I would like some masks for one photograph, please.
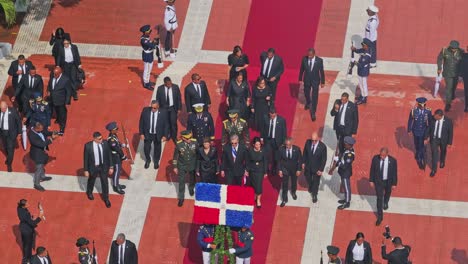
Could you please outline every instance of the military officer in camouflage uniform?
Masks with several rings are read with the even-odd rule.
[[[112,186],[115,193],[121,194],[125,194],[124,190],[127,186],[119,184],[119,179],[122,168],[122,161],[127,160],[127,158],[122,149],[122,147],[125,147],[125,144],[119,142],[118,135],[117,136],[118,127],[116,122],[111,122],[106,125],[106,129],[110,132],[107,140],[111,149],[111,153],[115,168],[112,177]]]
[[[338,201],[341,205],[337,208],[341,210],[350,207],[351,195],[351,191],[350,178],[352,175],[352,165],[354,161],[355,157],[353,146],[356,142],[355,139],[350,136],[344,136],[344,152],[339,155],[341,156],[335,156],[333,160],[337,161],[338,173],[341,178],[341,182],[345,189],[345,198]]]
[[[39,123],[43,124],[46,129],[50,126],[51,115],[52,113],[50,107],[47,102],[43,100],[41,94],[39,93],[35,93],[34,98],[29,101],[31,109],[30,110],[27,114],[27,117],[29,121],[29,124],[34,124],[37,122],[41,122]]]
[[[229,119],[224,120],[223,123],[222,141],[222,145],[225,145],[228,141],[231,135],[236,134],[239,138],[239,144],[245,144],[249,148],[250,141],[250,137],[249,133],[248,124],[245,120],[239,117],[239,110],[235,109],[230,109],[232,110],[228,110]]]
[[[438,76],[441,72],[445,80],[446,88],[445,113],[450,110],[452,101],[455,97],[455,93],[456,87],[458,83],[459,72],[459,68],[463,53],[463,50],[459,48],[459,42],[455,40],[452,40],[447,48],[443,48],[440,52],[437,58],[437,72]]]
[[[254,238],[254,236],[251,230],[247,227],[242,227],[240,231],[238,233],[238,238],[236,247],[234,248],[229,249],[229,252],[236,255],[236,264],[250,264],[250,261],[253,254],[252,246]]]
[[[177,141],[173,157],[174,173],[178,175],[179,188],[178,193],[178,206],[181,207],[184,201],[185,187],[186,178],[188,175],[189,185],[189,192],[192,197],[194,194],[196,161],[197,157],[196,153],[198,148],[198,144],[196,139],[192,138],[192,134],[190,130],[185,130],[181,132],[181,140]]]
[[[204,103],[198,103],[191,106],[195,109],[195,112],[189,114],[187,124],[187,130],[192,131],[194,138],[198,141],[199,146],[203,146],[203,141],[205,137],[209,137],[213,142],[214,138],[215,129],[213,119],[210,113],[204,110]]]
[[[198,231],[197,237],[197,241],[200,246],[202,250],[203,262],[203,264],[210,264],[210,252],[217,247],[213,242],[214,242],[215,229],[215,225],[203,224],[205,225],[201,225]],[[214,262],[217,263],[217,261]]]
[[[417,160],[418,166],[422,169],[424,169],[426,165],[425,156],[425,148],[424,143],[425,133],[429,126],[430,119],[432,116],[430,108],[425,107],[427,99],[423,97],[416,98],[417,104],[410,112],[408,122],[408,133],[413,135],[415,148],[415,159]]]
[[[81,237],[77,240],[76,245],[79,249],[78,254],[78,260],[80,264],[97,264],[97,256],[94,256],[94,259],[92,253],[88,248],[89,242],[90,241],[83,237]]]

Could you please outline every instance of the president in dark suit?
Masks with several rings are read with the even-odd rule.
[[[318,191],[321,177],[324,171],[327,159],[327,148],[325,144],[319,139],[318,134],[314,132],[311,137],[312,138],[307,140],[304,146],[303,153],[303,162],[304,175],[308,184],[308,192],[311,193],[313,203],[316,203],[318,200]]]
[[[126,240],[125,234],[121,233],[117,235],[117,239],[112,242],[110,253],[109,264],[138,264],[138,256],[136,247],[134,243],[129,240]]]
[[[58,55],[57,59],[58,65],[63,69],[63,73],[70,79],[72,86],[72,95],[74,100],[78,100],[77,89],[79,85],[78,74],[78,69],[81,68],[81,58],[79,52],[78,47],[70,42],[70,39],[65,38],[63,41],[63,46],[60,46],[58,50]]]
[[[41,247],[37,247],[36,251],[36,255],[34,255],[31,259],[31,264],[52,264],[52,262],[50,256],[49,257],[48,252],[45,247],[39,246]]]
[[[72,91],[72,85],[68,77],[63,74],[61,67],[56,66],[49,80],[48,85],[48,96],[51,107],[56,113],[56,120],[59,125],[60,129],[59,135],[63,135],[65,130],[67,119],[67,109],[66,105],[70,105],[70,98]]]
[[[187,113],[195,112],[192,106],[196,104],[203,103],[204,105],[204,110],[208,110],[211,104],[211,101],[208,89],[206,83],[201,78],[199,74],[195,73],[191,75],[192,82],[186,86],[184,92],[185,102]]]
[[[291,194],[294,200],[298,199],[296,194],[297,186],[297,179],[300,175],[301,171],[302,158],[301,151],[299,147],[293,144],[293,139],[288,136],[285,141],[283,146],[280,147],[277,154],[278,160],[278,166],[277,170],[279,175],[282,179],[282,200],[281,207],[284,207],[288,200],[288,195],[289,179],[291,182]]]
[[[102,136],[100,132],[93,132],[93,141],[87,142],[84,146],[84,174],[88,179],[86,192],[89,200],[94,200],[93,191],[94,185],[97,177],[99,177],[101,182],[102,192],[102,197],[104,201],[107,208],[111,208],[111,204],[109,200],[109,194],[108,175],[111,175],[113,172],[113,161],[110,148],[107,141],[104,141]]]
[[[372,159],[370,173],[370,179],[371,185],[374,185],[377,198],[377,216],[378,216],[376,224],[378,226],[382,222],[383,218],[383,210],[388,210],[388,204],[391,194],[392,190],[396,187],[398,179],[397,174],[398,174],[397,167],[397,160],[393,157],[388,154],[388,148],[383,147],[378,155],[375,155]]]
[[[43,95],[43,91],[44,87],[43,80],[41,75],[36,74],[36,70],[35,66],[31,66],[29,73],[23,76],[20,81],[15,91],[15,95],[12,101],[17,101],[18,106],[18,110],[23,113],[24,117],[30,110],[30,99],[33,99],[33,94],[40,94],[41,98]]]
[[[223,147],[223,151],[221,159],[221,164],[220,168],[221,172],[221,177],[226,178],[226,184],[231,185],[242,185],[242,181],[243,177],[246,173],[247,152],[247,148],[243,144],[239,144],[239,139],[238,135],[234,134],[230,138],[230,144],[225,144]]]
[[[356,238],[350,241],[346,251],[345,264],[372,264],[373,262],[372,252],[370,244],[364,239],[364,233],[360,232],[356,234]]]
[[[263,76],[267,81],[267,86],[271,88],[272,94],[272,101],[274,102],[276,94],[277,86],[281,76],[284,72],[284,66],[282,58],[275,54],[275,50],[273,48],[269,48],[267,52],[262,52],[260,56],[261,65],[261,69],[260,76]]]
[[[151,145],[154,144],[153,160],[155,169],[159,169],[159,163],[161,155],[161,145],[162,141],[166,141],[169,130],[169,126],[167,122],[167,111],[160,109],[160,106],[157,100],[153,100],[150,107],[145,107],[142,111],[140,116],[139,125],[139,132],[141,140],[144,140],[145,167],[146,169],[150,167],[149,166],[151,161],[150,149],[151,151]]]
[[[156,94],[156,100],[158,101],[161,108],[167,111],[167,118],[169,125],[169,131],[168,135],[176,144],[178,133],[178,127],[177,123],[178,115],[182,108],[181,93],[178,85],[172,83],[171,79],[168,77],[164,77],[164,85],[158,86]]]
[[[267,153],[268,163],[272,164],[271,170],[274,172],[277,168],[277,152],[280,146],[282,146],[286,139],[287,134],[286,121],[284,118],[278,115],[274,106],[269,108],[269,118],[265,118],[264,124],[260,134],[261,136],[262,145],[264,145]]]
[[[14,107],[9,107],[5,101],[0,101],[0,136],[2,139],[2,145],[5,150],[7,158],[5,162],[6,163],[8,172],[12,172],[12,164],[14,156],[14,151],[17,140],[18,135],[22,134],[22,125],[20,117],[18,113]]]
[[[19,55],[17,60],[11,62],[8,72],[8,75],[12,76],[12,84],[15,91],[17,87],[23,76],[29,73],[29,71],[33,65],[32,62],[26,60],[25,56],[23,55]]]
[[[349,136],[356,135],[359,121],[358,110],[357,106],[352,102],[349,101],[349,94],[345,92],[342,94],[341,99],[336,99],[334,106],[331,110],[330,114],[334,117],[334,121],[333,128],[335,131],[338,141],[340,153],[344,151],[344,145],[343,141],[345,136]]]
[[[452,145],[453,141],[453,124],[452,120],[445,116],[443,110],[439,109],[435,111],[433,118],[430,123],[428,128],[426,130],[426,141],[429,137],[431,146],[432,158],[432,169],[430,175],[432,177],[434,177],[437,171],[437,165],[440,160],[440,168],[445,168],[445,163],[447,151],[447,147]]]
[[[304,93],[306,101],[305,106],[306,110],[310,108],[312,116],[312,120],[315,121],[316,117],[315,113],[317,108],[319,92],[319,85],[322,89],[325,84],[325,75],[322,58],[316,56],[314,48],[310,48],[307,56],[303,57],[300,68],[299,77],[299,83],[304,85]],[[312,99],[311,96],[311,89],[312,91]]]
[[[32,250],[35,246],[34,245],[35,243],[36,233],[35,229],[41,221],[44,215],[42,211],[40,211],[38,217],[33,218],[29,210],[30,204],[26,199],[22,199],[18,202],[17,211],[17,216],[20,221],[19,225],[19,229],[21,234],[22,250],[23,255],[22,264],[29,263],[32,256]]]

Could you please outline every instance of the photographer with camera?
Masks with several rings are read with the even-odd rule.
[[[406,245],[403,245],[402,241],[400,237],[392,237],[390,233],[390,229],[388,225],[385,227],[385,231],[383,234],[384,238],[382,240],[382,251],[381,251],[383,259],[388,260],[388,264],[410,264],[412,263],[408,260],[411,249],[412,248]],[[387,255],[386,246],[386,240],[389,240],[387,239],[391,239],[394,247],[395,249],[389,253]]]

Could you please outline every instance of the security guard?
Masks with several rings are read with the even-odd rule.
[[[78,254],[78,260],[80,264],[97,264],[97,256],[94,257],[94,262],[93,260],[93,256],[88,247],[89,243],[89,239],[88,241],[85,237],[79,237],[81,238],[77,239],[76,245],[79,249]]]
[[[370,73],[371,52],[371,48],[372,43],[369,39],[365,38],[362,43],[362,49],[356,49],[355,52],[359,53],[360,57],[357,63],[357,69],[360,91],[361,89],[361,95],[357,99],[356,104],[367,104],[368,89],[367,80]]]
[[[351,199],[351,191],[350,178],[352,175],[352,164],[355,158],[355,155],[353,147],[355,143],[355,139],[349,136],[344,137],[344,143],[345,151],[338,156],[333,157],[337,162],[338,172],[341,178],[341,182],[345,188],[345,199],[340,200],[338,201],[341,205],[337,208],[341,210],[349,207]]]
[[[165,53],[166,57],[169,56],[172,58],[176,58],[176,51],[174,47],[173,48],[174,36],[175,31],[178,27],[176,12],[176,9],[174,5],[175,4],[175,0],[164,0],[167,4],[166,9],[165,7],[164,19],[165,27],[167,31],[166,33],[165,44]]]
[[[235,134],[238,135],[240,144],[245,144],[249,148],[250,141],[250,137],[249,133],[248,124],[245,120],[239,117],[239,110],[235,109],[228,110],[229,119],[223,121],[222,144],[223,145],[227,143],[231,135]]]
[[[209,137],[213,142],[214,138],[215,129],[213,119],[210,113],[204,110],[204,103],[198,103],[191,106],[195,109],[195,113],[190,113],[188,117],[187,126],[187,130],[191,130],[198,143],[201,146],[205,137]]]
[[[120,173],[122,169],[122,161],[126,160],[127,158],[121,148],[126,146],[119,141],[117,133],[118,129],[117,123],[115,121],[107,124],[106,128],[109,132],[108,140],[115,168],[112,178],[112,186],[115,193],[121,194],[125,194],[125,191],[121,190],[127,187],[124,185],[120,185],[119,182]]]
[[[377,15],[379,11],[378,7],[374,5],[370,5],[366,10],[369,17],[365,29],[365,38],[369,39],[371,42],[370,49],[371,59],[370,63],[371,67],[375,67],[377,66],[376,62],[377,58],[377,31],[379,24],[379,19]]]
[[[250,264],[250,260],[252,255],[253,255],[252,244],[253,244],[254,236],[251,230],[247,227],[242,227],[240,231],[238,233],[238,238],[236,247],[234,248],[229,249],[229,253],[237,255],[236,256],[236,264]]]
[[[462,59],[463,51],[459,46],[459,42],[455,40],[452,40],[447,48],[444,47],[440,52],[437,58],[437,74],[440,75],[441,73],[445,80],[446,86],[445,113],[446,112],[450,111],[451,105],[452,100],[455,99],[455,93],[456,87],[458,83],[459,74],[459,70],[460,64]]]
[[[188,130],[183,130],[181,134],[182,139],[176,142],[176,146],[175,148],[173,157],[174,173],[178,175],[179,188],[178,193],[178,206],[180,207],[183,205],[185,192],[185,184],[187,175],[188,175],[189,185],[189,192],[192,197],[194,194],[196,161],[197,157],[196,152],[198,148],[198,144],[196,139],[192,138],[192,132]]]
[[[29,124],[34,124],[37,122],[39,122],[44,125],[45,128],[48,128],[50,126],[50,122],[52,113],[47,101],[44,101],[40,93],[34,93],[34,98],[29,101],[31,109],[30,112],[27,113],[27,117],[29,121]]]
[[[340,258],[338,257],[339,249],[338,247],[330,245],[331,246],[327,246],[327,254],[329,259],[328,263],[338,264],[342,264],[342,262]]]
[[[154,83],[150,83],[150,77],[153,65],[154,57],[154,51],[157,45],[156,41],[150,39],[150,35],[152,31],[150,25],[145,25],[140,28],[140,32],[143,33],[140,40],[140,43],[142,47],[142,58],[144,65],[144,69],[142,78],[143,80],[143,87],[150,90],[154,89]]]
[[[210,252],[217,247],[214,243],[215,227],[214,225],[210,225],[204,224],[206,225],[201,225],[198,231],[197,238],[198,243],[200,246],[202,250],[203,262],[203,264],[210,264]]]
[[[415,155],[418,165],[421,169],[424,169],[426,165],[425,156],[425,152],[424,139],[426,130],[429,126],[430,119],[432,116],[431,109],[426,107],[425,107],[427,99],[423,97],[416,98],[417,105],[411,109],[408,120],[408,132],[410,135],[413,134],[415,148],[416,150]]]

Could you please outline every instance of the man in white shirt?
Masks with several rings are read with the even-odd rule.
[[[377,66],[376,62],[377,58],[377,31],[379,24],[379,19],[377,15],[379,11],[378,7],[374,5],[370,5],[366,10],[369,17],[365,29],[365,38],[371,40],[372,44],[370,48],[371,60],[371,67],[375,67]]]
[[[14,156],[15,146],[17,137],[22,133],[22,125],[20,117],[18,113],[14,107],[9,107],[5,101],[0,101],[0,136],[2,140],[2,145],[5,150],[7,158],[5,162],[8,172],[12,172],[12,164]]]
[[[176,12],[176,9],[174,5],[175,4],[175,0],[164,0],[167,4],[164,15],[164,21],[165,27],[167,31],[166,33],[165,44],[165,53],[166,57],[169,56],[172,58],[176,58],[176,49],[173,47],[174,43],[174,35],[175,31],[178,27]]]
[[[134,243],[126,239],[125,234],[121,233],[117,237],[112,243],[110,253],[109,264],[138,264],[138,256],[136,247]]]
[[[430,175],[432,177],[434,177],[437,171],[437,166],[440,160],[439,168],[445,168],[445,163],[447,151],[447,147],[451,146],[453,142],[453,123],[451,119],[444,115],[443,109],[437,109],[434,114],[433,119],[426,134],[426,141],[430,139],[431,150],[432,154],[432,167]]]

